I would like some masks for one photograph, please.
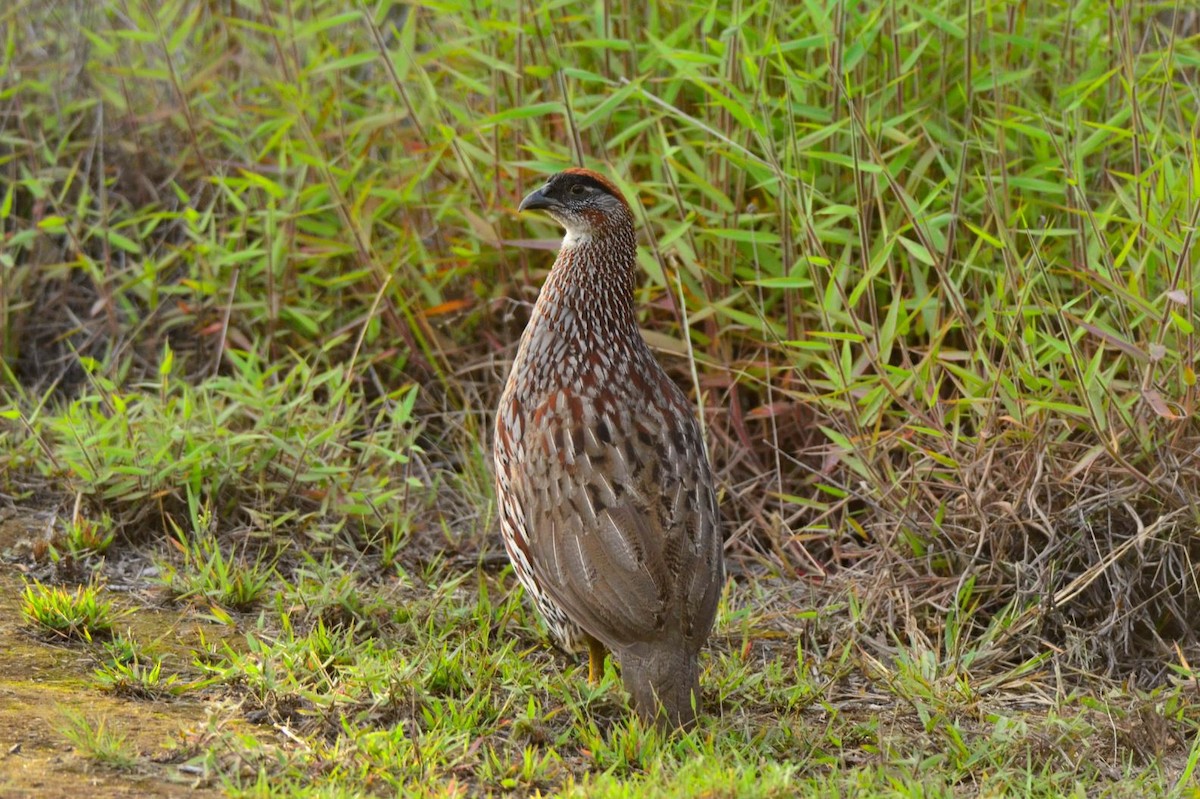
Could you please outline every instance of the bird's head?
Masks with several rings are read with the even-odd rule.
[[[543,186],[524,197],[518,211],[537,210],[544,211],[566,229],[565,247],[588,241],[616,225],[632,225],[632,216],[628,204],[614,185],[598,173],[582,168],[572,168],[551,176]]]

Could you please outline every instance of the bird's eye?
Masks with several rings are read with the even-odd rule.
[[[582,184],[575,184],[570,188],[570,193],[575,196],[581,196],[585,194],[587,190],[586,186]]]

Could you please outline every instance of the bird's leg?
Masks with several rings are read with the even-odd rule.
[[[591,686],[598,684],[603,676],[605,659],[607,655],[604,645],[594,638],[588,637],[589,667],[588,682]]]

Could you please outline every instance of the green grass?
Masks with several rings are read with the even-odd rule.
[[[61,542],[66,554],[73,558],[84,558],[104,555],[115,540],[112,519],[107,513],[102,513],[99,518],[93,519],[75,515],[66,525],[65,534]]]
[[[263,554],[252,560],[244,554],[225,554],[211,530],[211,512],[202,508],[193,522],[193,536],[187,535],[177,527],[170,543],[178,556],[174,559],[161,559],[158,563],[161,582],[173,598],[180,600],[208,601],[233,610],[246,611],[255,605],[272,585],[273,569]]]
[[[106,636],[111,632],[118,615],[113,609],[111,601],[99,598],[99,588],[93,585],[79,585],[73,591],[57,586],[49,586],[39,583],[28,583],[23,592],[22,612],[27,621],[44,631],[58,635],[90,641],[93,637]]]
[[[94,671],[93,682],[97,687],[121,696],[143,699],[154,699],[165,698],[182,694],[189,687],[182,684],[178,674],[163,671],[163,657],[145,654],[136,642],[127,636],[116,636],[105,644],[106,658]]]
[[[86,754],[96,762],[115,769],[124,770],[132,770],[138,765],[137,754],[131,750],[125,737],[112,729],[109,723],[103,718],[92,721],[77,713],[65,712],[59,730],[75,748]]]
[[[511,795],[643,796],[1188,795],[1200,749],[1195,665],[1200,660],[1197,429],[1197,24],[1162,25],[1172,2],[778,3],[431,4],[303,2],[134,4],[16,0],[0,14],[0,495],[25,511],[53,508],[47,546],[0,551],[39,579],[123,581],[144,609],[158,603],[231,632],[176,658],[98,653],[97,683],[137,702],[188,696],[263,726],[233,733],[216,713],[179,756],[229,795]],[[495,533],[488,438],[499,390],[558,230],[514,208],[545,175],[580,160],[614,178],[641,222],[639,306],[644,334],[702,414],[720,486],[731,577],[705,664],[703,722],[692,735],[665,739],[630,722],[613,668],[590,688],[579,663],[552,652],[507,569]],[[72,598],[28,585],[28,615]]]

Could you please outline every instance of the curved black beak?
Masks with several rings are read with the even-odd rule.
[[[556,207],[560,204],[557,200],[547,196],[544,192],[545,186],[530,193],[523,199],[518,208],[519,213],[529,210],[543,210]]]

